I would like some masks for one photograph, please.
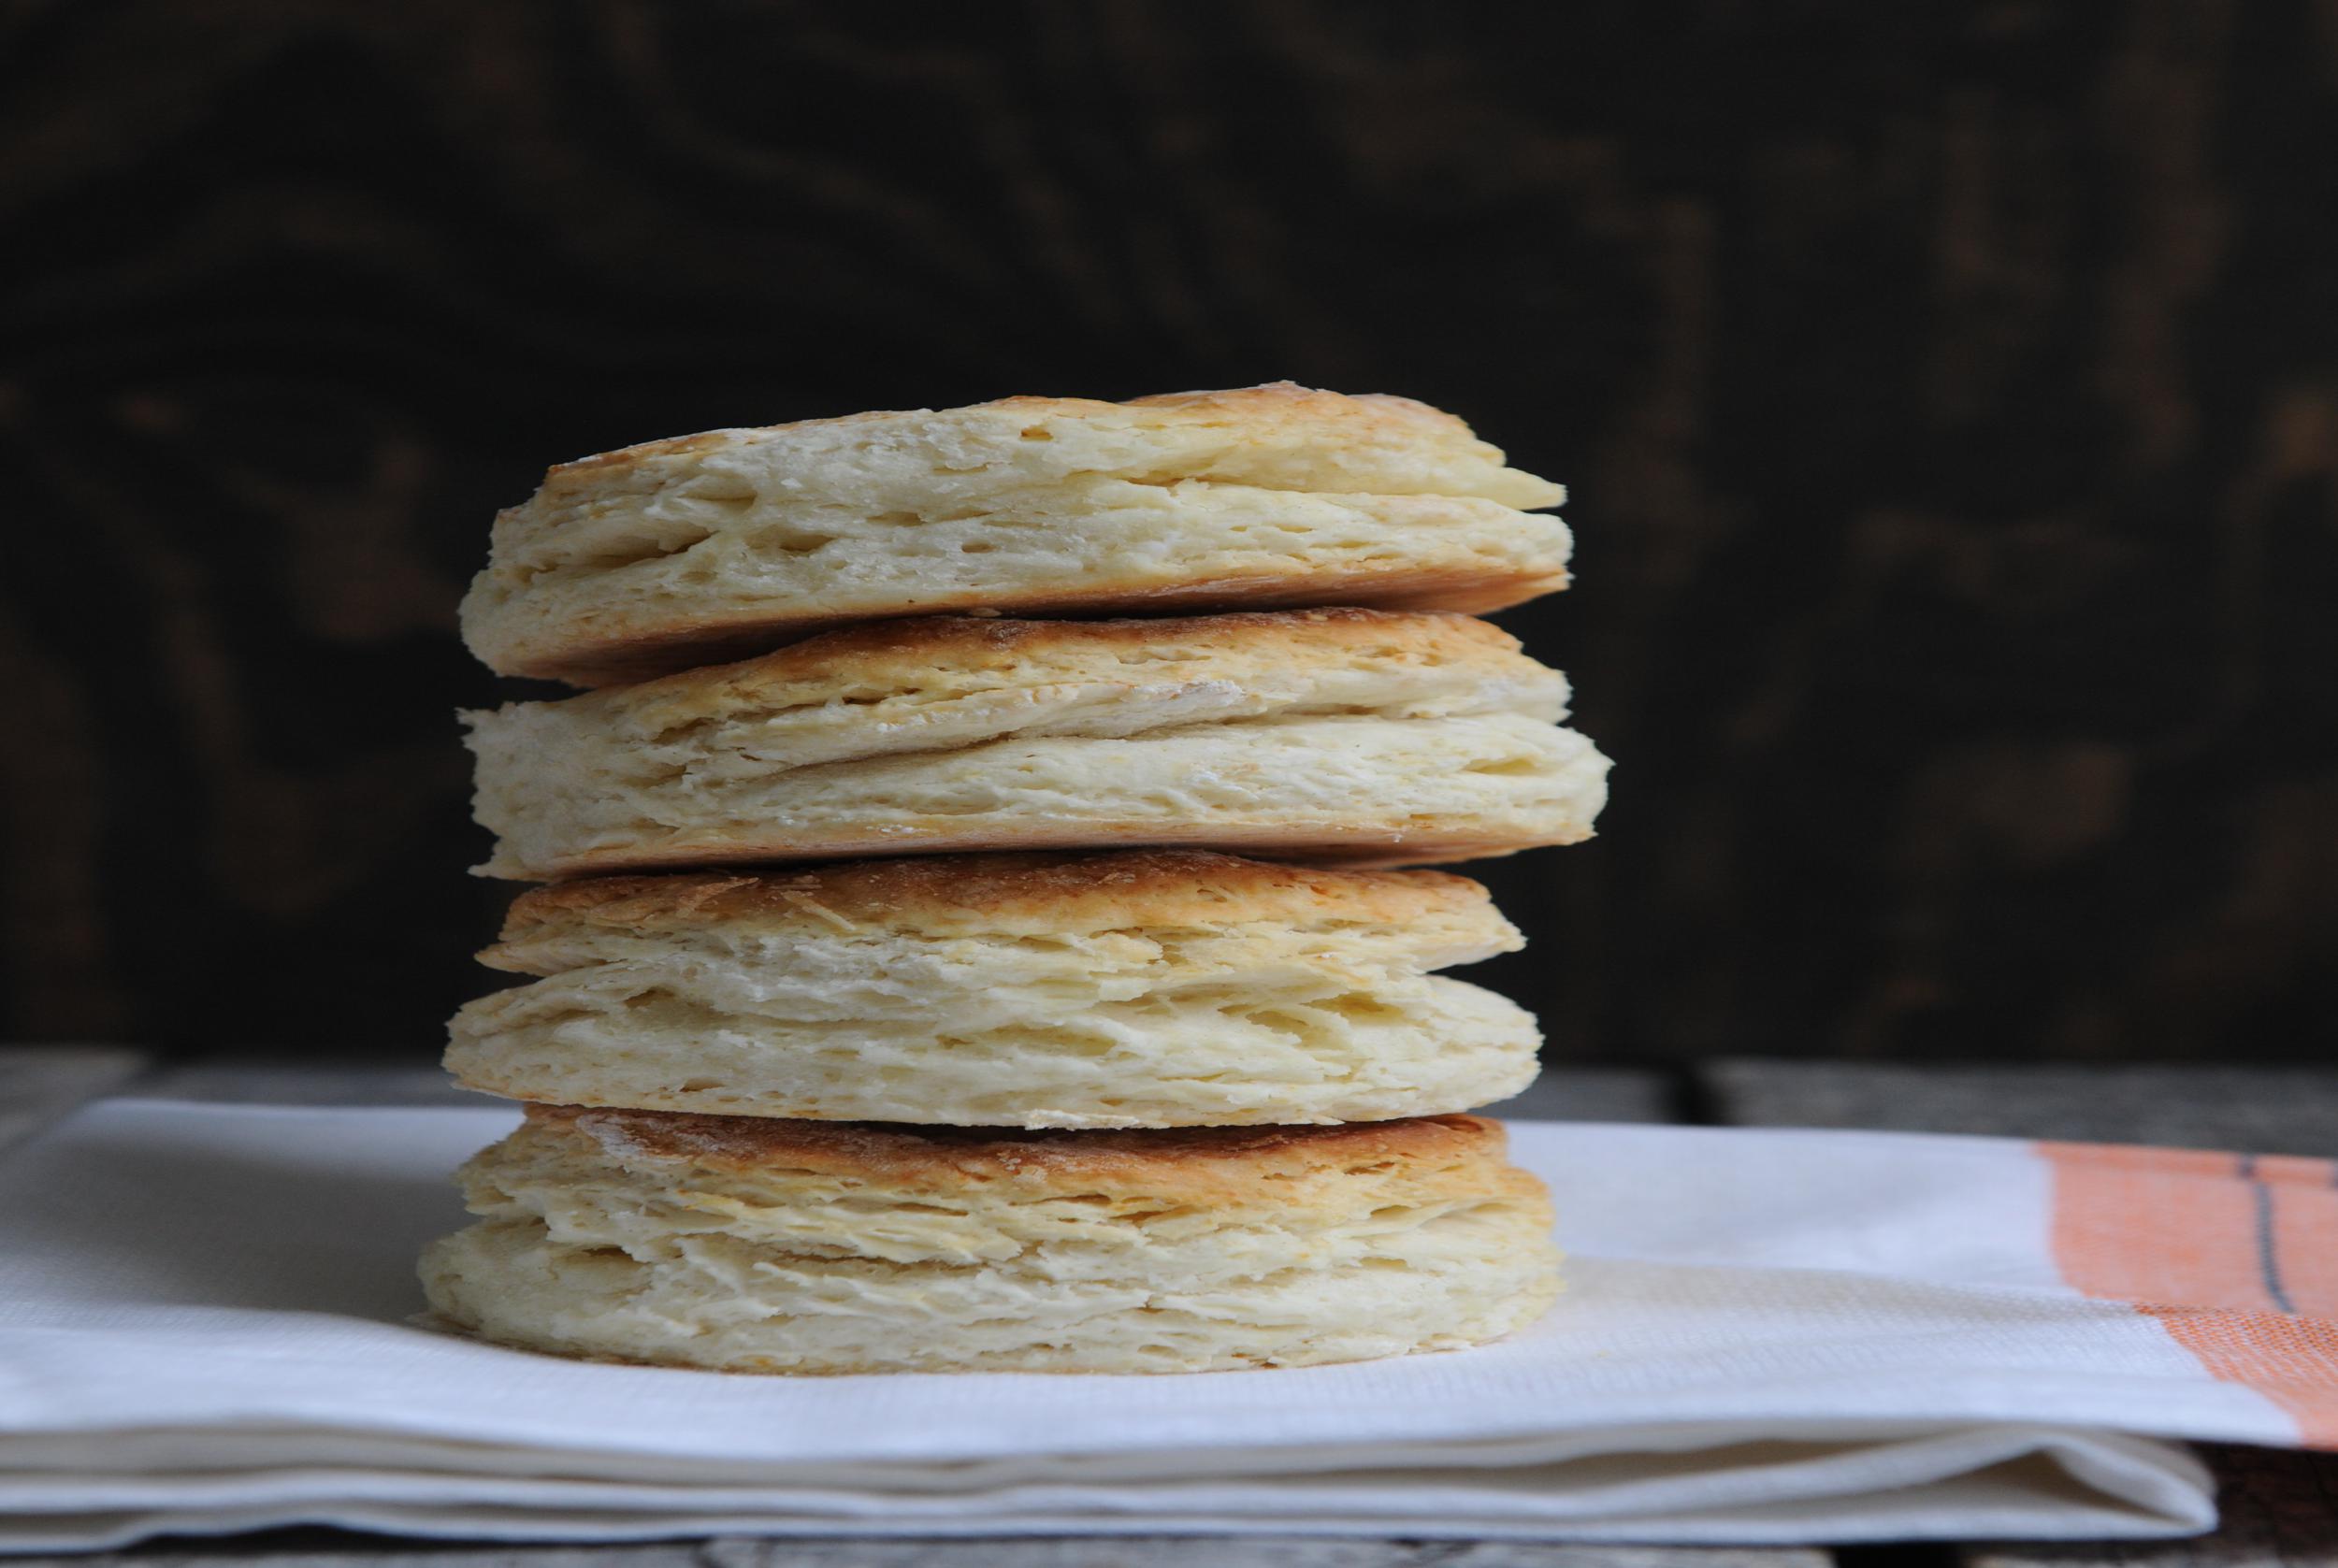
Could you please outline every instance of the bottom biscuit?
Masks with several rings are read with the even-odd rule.
[[[460,1177],[477,1223],[429,1246],[421,1266],[431,1305],[444,1321],[495,1342],[570,1355],[757,1373],[952,1372],[1153,1373],[1311,1364],[1467,1346],[1508,1333],[1539,1316],[1558,1291],[1548,1199],[1537,1180],[1507,1163],[1500,1124],[1464,1115],[1339,1127],[1018,1133],[531,1106],[523,1127],[468,1163]]]

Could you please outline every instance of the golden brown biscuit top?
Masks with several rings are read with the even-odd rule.
[[[889,1189],[963,1191],[970,1187],[1008,1187],[1031,1195],[1061,1196],[1131,1191],[1253,1201],[1277,1190],[1268,1185],[1362,1176],[1389,1177],[1393,1186],[1425,1196],[1448,1185],[1473,1193],[1508,1189],[1509,1174],[1532,1190],[1533,1179],[1506,1166],[1507,1135],[1499,1122],[1465,1114],[1324,1127],[1194,1128],[1114,1130],[1003,1130],[616,1110],[532,1104],[526,1108],[529,1131],[586,1136],[624,1165],[650,1162],[750,1175],[812,1175],[867,1181]]]
[[[1411,662],[1503,662],[1522,655],[1518,640],[1486,621],[1456,613],[1332,608],[1190,616],[1091,620],[1020,619],[946,615],[880,622],[830,632],[731,666],[683,671],[650,684],[686,686],[732,670],[798,683],[844,677],[913,683],[931,669],[1015,671],[1060,655],[1092,661],[1100,673],[1127,673],[1152,657],[1182,657],[1199,647],[1285,657],[1373,655]]]
[[[784,440],[791,435],[910,424],[973,423],[997,417],[1024,424],[1027,439],[1043,439],[1081,429],[1222,431],[1232,444],[1248,447],[1367,447],[1416,451],[1424,458],[1444,458],[1498,469],[1503,454],[1476,438],[1462,419],[1413,399],[1384,394],[1351,395],[1305,387],[1287,381],[1243,388],[1150,395],[1124,402],[1026,395],[948,410],[879,410],[775,424],[709,431],[646,441],[556,465],[547,472],[544,490],[553,493],[602,486],[615,474],[666,458]],[[1508,500],[1534,507],[1557,504],[1562,489],[1528,475],[1504,470],[1495,485]]]
[[[1014,934],[1331,920],[1397,924],[1436,916],[1479,913],[1492,925],[1500,919],[1479,884],[1445,872],[1339,870],[1259,861],[1202,850],[1152,849],[1100,853],[953,855],[849,862],[763,873],[717,871],[594,878],[533,888],[513,901],[500,935],[505,942],[522,942],[565,928],[592,928],[655,933],[721,925]]]
[[[944,615],[873,623],[827,633],[744,661],[698,668],[567,701],[632,711],[698,710],[785,694],[792,701],[864,702],[901,693],[953,689],[971,680],[989,687],[1037,686],[1071,680],[1141,683],[1164,667],[1185,670],[1205,664],[1225,678],[1321,665],[1359,668],[1450,667],[1493,675],[1547,675],[1509,634],[1482,620],[1459,613],[1335,609],[1082,621]]]

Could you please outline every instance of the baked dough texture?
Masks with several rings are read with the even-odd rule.
[[[986,1135],[841,1124],[532,1106],[522,1129],[471,1160],[459,1175],[477,1223],[426,1249],[421,1272],[432,1307],[444,1321],[496,1342],[570,1355],[757,1373],[955,1372],[1164,1373],[1331,1362],[1470,1345],[1513,1331],[1542,1315],[1558,1288],[1548,1199],[1537,1180],[1507,1163],[1499,1124],[1463,1115],[1338,1128]]]
[[[463,602],[463,627],[469,648],[498,672],[600,685],[740,656],[811,632],[866,619],[973,610],[1034,614],[1354,604],[1485,612],[1565,586],[1570,538],[1558,518],[1536,513],[1563,500],[1563,487],[1514,469],[1456,418],[1403,397],[1341,395],[1283,384],[1147,397],[1126,403],[1023,396],[944,411],[884,412],[658,440],[554,468],[533,498],[498,516],[488,563]]]
[[[1465,1110],[1519,1093],[1535,1076],[1539,1038],[1532,1015],[1497,995],[1431,972],[1519,948],[1523,941],[1477,884],[1445,873],[1336,870],[1260,863],[1205,852],[1167,850],[1078,856],[1001,855],[852,862],[759,875],[717,872],[585,879],[526,892],[485,963],[539,979],[471,1002],[454,1018],[446,1064],[466,1087],[541,1102],[798,1118],[1032,1128],[1147,1128],[1374,1121]]]
[[[642,684],[466,714],[477,760],[476,816],[498,837],[483,874],[528,880],[666,867],[930,852],[1188,844],[1378,865],[1455,860],[1586,839],[1603,801],[1608,763],[1582,735],[1557,726],[1568,698],[1566,678],[1525,656],[1509,635],[1469,616],[1346,609],[1158,620],[1032,623],[956,616],[879,624],[829,634],[749,661],[685,671]]]

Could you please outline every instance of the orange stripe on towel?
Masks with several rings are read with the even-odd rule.
[[[2125,1301],[2157,1319],[2218,1379],[2245,1384],[2290,1413],[2309,1446],[2338,1448],[2338,1163],[2325,1160],[2107,1145],[2041,1144],[2036,1146],[2054,1171],[2053,1251],[2065,1280],[2089,1297]]]

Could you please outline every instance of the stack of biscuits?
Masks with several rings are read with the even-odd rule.
[[[1113,403],[1036,398],[695,435],[569,463],[495,525],[491,560],[464,605],[468,642],[494,670],[592,689],[469,715],[490,875],[529,882],[483,962],[530,978],[461,1010],[446,1061],[464,1086],[527,1102],[524,1125],[460,1172],[475,1223],[427,1250],[422,1273],[439,1318],[490,1341],[568,1355],[746,1372],[1173,1372],[1325,1362],[1476,1345],[1532,1322],[1558,1289],[1547,1196],[1506,1158],[1499,1124],[1459,1113],[1520,1091],[1536,1073],[1535,1021],[1505,999],[1436,972],[1521,945],[1477,884],[1413,867],[1584,840],[1605,798],[1606,759],[1562,720],[1567,683],[1477,615],[1566,584],[1560,487],[1512,468],[1456,419],[1414,402],[1275,386]]]

